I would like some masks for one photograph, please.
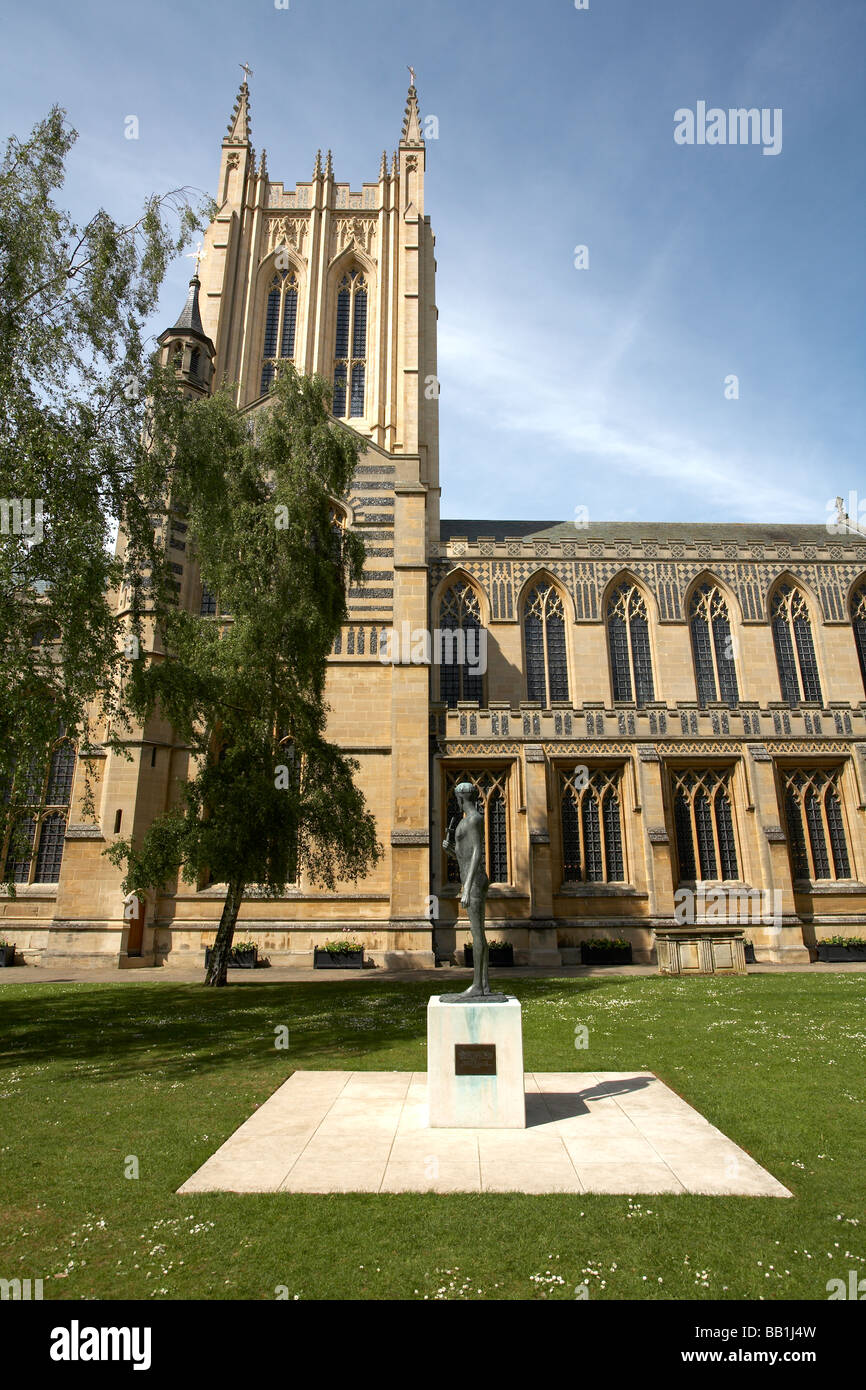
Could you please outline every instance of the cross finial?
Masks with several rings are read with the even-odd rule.
[[[410,75],[410,84],[414,89],[415,85],[415,71],[413,66],[407,64]]]
[[[249,67],[248,63],[244,62],[239,64],[244,72],[245,76],[244,79],[245,85],[248,81],[249,77],[253,75],[253,70]]]
[[[195,260],[195,276],[198,277],[200,264],[201,260],[204,259],[206,253],[202,250],[203,244],[202,239],[200,238],[194,251],[186,254],[186,258],[190,258]]]

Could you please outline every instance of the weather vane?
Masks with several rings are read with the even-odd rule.
[[[415,72],[414,68],[410,65],[408,65],[408,69],[410,73],[410,84],[414,89],[415,85]]]
[[[253,70],[249,67],[248,63],[244,62],[239,64],[244,72],[245,76],[244,80],[245,84],[249,82],[248,81],[249,77],[253,75]]]
[[[206,253],[202,250],[203,243],[200,237],[198,243],[194,251],[186,253],[186,257],[195,260],[195,276],[198,277],[201,260],[205,257]]]

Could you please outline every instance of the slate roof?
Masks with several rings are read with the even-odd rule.
[[[647,540],[666,542],[736,542],[746,545],[755,543],[824,545],[835,543],[866,545],[866,535],[853,531],[838,535],[828,532],[826,524],[669,522],[592,522],[584,529],[577,529],[571,521],[521,520],[443,519],[440,524],[440,536],[443,543],[457,538],[473,542],[479,539],[522,540],[632,542],[637,543]]]

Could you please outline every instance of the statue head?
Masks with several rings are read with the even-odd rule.
[[[462,811],[472,809],[476,809],[478,797],[478,793],[476,788],[471,782],[461,782],[455,786],[454,791],[455,796]]]

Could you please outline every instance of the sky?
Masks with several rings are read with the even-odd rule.
[[[390,0],[152,0],[145,4],[44,0],[7,9],[0,65],[0,136],[23,135],[57,101],[79,133],[62,196],[82,220],[102,205],[117,219],[133,218],[149,193],[179,187],[214,194],[221,146],[242,73],[238,64],[249,62],[253,145],[267,148],[270,177],[288,184],[311,177],[316,148],[332,148],[335,176],[355,187],[377,178],[381,151],[398,143],[411,62],[423,118],[435,115],[439,138],[428,140],[425,204],[437,239],[442,516],[460,518],[800,522],[824,523],[837,493],[866,511],[863,226],[866,203],[866,3],[862,0],[590,0],[579,10],[574,0],[429,0],[411,5]],[[678,112],[743,107],[765,111],[778,153],[765,155],[763,144],[677,143]],[[153,332],[175,321],[192,263],[178,259],[169,272]],[[138,117],[138,140],[124,138],[129,115]]]

